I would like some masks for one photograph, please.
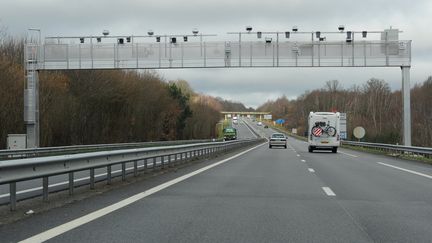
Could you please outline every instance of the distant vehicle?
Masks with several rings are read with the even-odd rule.
[[[233,120],[238,120],[238,117],[237,116],[233,116]]]
[[[224,140],[233,140],[237,139],[237,129],[231,127],[227,127],[223,129],[223,134]]]
[[[272,148],[274,146],[283,146],[286,150],[287,146],[287,138],[284,134],[280,133],[274,133],[270,136],[269,141],[269,148]]]
[[[265,125],[264,128],[268,128],[268,125]]]
[[[334,153],[337,153],[337,150],[340,145],[340,136],[339,132],[340,120],[340,113],[338,112],[335,113],[331,112],[310,112],[308,119],[308,144],[309,142],[308,151],[313,153],[313,150],[330,150]]]
[[[233,120],[233,124],[237,125],[238,124],[238,120]]]
[[[258,122],[257,124],[258,126],[262,126],[262,122]]]

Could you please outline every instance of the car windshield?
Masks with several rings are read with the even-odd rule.
[[[272,138],[284,138],[286,137],[282,134],[274,134],[273,133]]]

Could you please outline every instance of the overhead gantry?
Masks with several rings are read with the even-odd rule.
[[[37,29],[30,29],[38,32],[40,38],[27,38],[30,42],[25,44],[25,58],[26,81],[24,95],[24,118],[27,128],[27,147],[39,147],[39,83],[38,74],[39,70],[140,69],[205,68],[284,67],[395,67],[401,68],[402,72],[403,118],[404,123],[403,130],[404,145],[411,145],[410,88],[411,40],[399,40],[399,29],[389,29],[382,31],[347,31],[339,26],[339,32],[300,32],[297,27],[293,27],[292,31],[278,32],[252,32],[252,27],[247,27],[245,32],[228,33],[238,36],[238,40],[206,41],[202,37],[210,37],[215,35],[203,35],[194,30],[192,35],[157,35],[149,31],[147,35],[141,36],[137,35],[111,36],[105,30],[101,36],[93,36],[45,37],[43,43],[40,36],[41,32]],[[372,40],[368,36],[379,35],[379,38]],[[329,36],[339,36],[339,39],[333,40]]]
[[[265,116],[271,114],[271,112],[260,112],[242,111],[221,111],[220,113],[224,115],[224,119],[226,120],[231,117],[236,116],[253,116],[257,117],[257,119],[261,120],[265,119]]]

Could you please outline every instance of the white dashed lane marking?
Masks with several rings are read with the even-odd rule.
[[[339,151],[341,153],[345,155],[350,156],[356,158],[359,156],[351,154],[345,152]]]
[[[336,194],[328,187],[322,187],[322,188],[327,195],[330,196],[336,196]]]

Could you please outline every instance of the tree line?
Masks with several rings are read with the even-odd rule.
[[[166,140],[215,138],[215,125],[221,118],[220,111],[232,107],[239,107],[239,103],[233,102],[196,93],[185,80],[165,81],[156,71],[86,70],[72,71],[39,71],[40,89],[40,146],[49,146],[132,142]],[[6,148],[6,134],[25,133],[25,125],[23,119],[23,98],[24,82],[23,49],[24,39],[16,38],[6,35],[0,30],[0,148]],[[241,109],[247,108],[240,104]]]
[[[307,130],[307,118],[310,111],[338,111],[347,113],[347,131],[349,140],[355,140],[352,133],[353,128],[360,126],[364,127],[366,131],[364,141],[396,144],[397,143],[402,143],[402,95],[400,90],[392,91],[387,83],[383,80],[373,78],[366,81],[363,85],[359,85],[344,89],[338,80],[327,81],[324,86],[320,89],[305,92],[296,99],[290,100],[283,96],[275,100],[271,100],[260,106],[257,110],[266,111],[271,111],[274,119],[282,118],[286,120],[285,126],[290,129],[297,128],[299,134],[304,135]],[[432,107],[430,104],[432,101],[432,76],[420,84],[416,84],[411,90],[412,145],[421,146],[432,147]]]

